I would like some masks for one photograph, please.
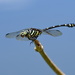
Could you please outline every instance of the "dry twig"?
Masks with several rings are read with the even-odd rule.
[[[47,55],[44,51],[42,44],[37,40],[34,41],[35,47],[34,49],[38,52],[39,52],[41,56],[42,56],[45,61],[54,72],[58,75],[66,75],[57,67]]]

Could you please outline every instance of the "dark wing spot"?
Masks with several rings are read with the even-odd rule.
[[[7,33],[6,36],[10,34],[11,33]]]
[[[20,35],[15,36],[18,37]]]

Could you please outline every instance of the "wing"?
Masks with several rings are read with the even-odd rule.
[[[10,33],[7,33],[6,36],[8,38],[15,38],[18,34],[19,36],[20,32],[14,32]]]
[[[54,36],[54,37],[62,35],[62,34],[63,33],[58,30],[45,30],[47,31],[43,31],[43,33]]]
[[[26,41],[29,39],[25,37],[21,37],[20,34],[20,33],[25,31],[27,29],[24,29],[16,32],[8,33],[6,35],[7,38],[16,38],[17,40]]]

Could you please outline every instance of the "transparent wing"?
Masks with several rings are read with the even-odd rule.
[[[17,38],[15,39],[25,41],[29,40],[25,37],[21,37],[20,34],[20,33],[25,31],[27,29],[24,29],[16,32],[8,33],[6,35],[7,38]]]
[[[54,37],[62,35],[62,34],[63,33],[58,30],[47,30],[42,32],[45,34],[46,34],[54,36]]]
[[[22,32],[26,31],[28,29],[22,29],[22,30],[15,32],[7,33],[6,36],[8,38],[14,38]]]
[[[15,38],[18,34],[19,36],[20,32],[14,32],[10,33],[7,33],[6,36],[8,38]]]

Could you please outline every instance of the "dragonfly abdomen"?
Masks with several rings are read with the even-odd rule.
[[[43,29],[44,31],[47,30],[59,27],[75,27],[75,24],[73,23],[69,23],[71,24],[65,24],[52,26],[47,28]]]

